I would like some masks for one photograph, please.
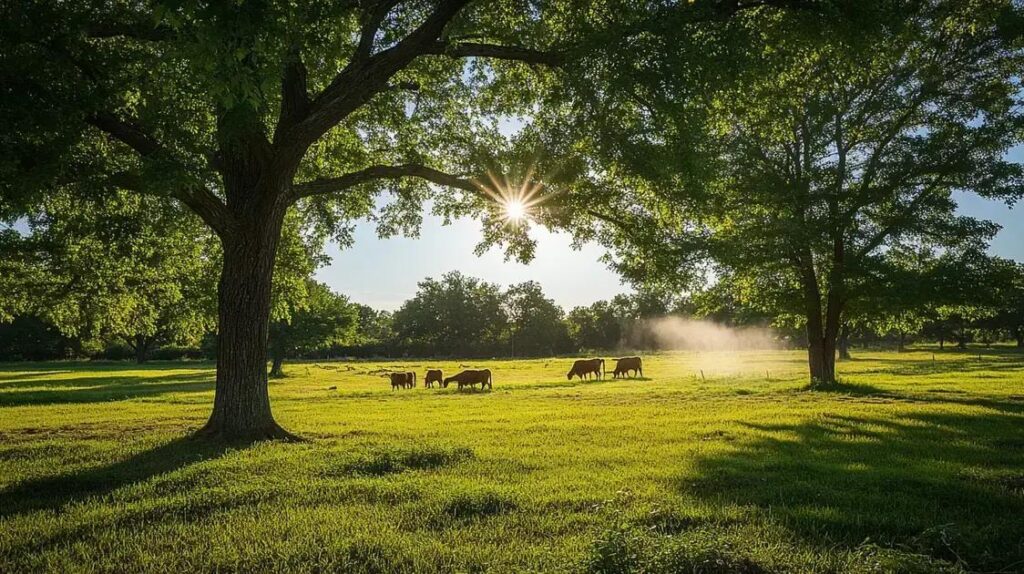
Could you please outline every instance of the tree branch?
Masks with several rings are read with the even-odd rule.
[[[295,185],[292,189],[292,201],[304,197],[341,192],[358,185],[381,179],[398,179],[406,177],[415,177],[440,185],[465,190],[477,195],[486,196],[481,185],[472,179],[466,179],[418,164],[393,165],[375,165],[337,177],[317,179]]]
[[[206,187],[199,184],[173,188],[169,194],[156,192],[146,185],[144,179],[137,174],[126,172],[120,172],[111,175],[108,179],[109,183],[120,188],[138,193],[162,197],[170,197],[178,200],[197,215],[219,235],[223,235],[231,223],[224,203]]]
[[[134,121],[120,118],[108,112],[100,112],[86,118],[86,122],[132,148],[144,159],[152,158],[164,149],[158,141],[147,133]],[[203,185],[196,184],[187,187],[175,188],[170,194],[183,203],[199,216],[218,234],[223,234],[229,222],[226,207],[220,199]],[[142,193],[146,192],[146,183],[139,178],[123,173],[110,177],[113,184]]]
[[[380,0],[364,13],[365,19],[362,24],[359,42],[353,56],[353,60],[358,61],[366,61],[371,55],[374,41],[377,33],[383,20],[387,15],[397,4],[397,0]]]
[[[856,258],[858,260],[880,246],[889,236],[898,230],[900,226],[904,224],[909,216],[918,208],[928,196],[942,184],[942,180],[938,179],[923,190],[908,204],[884,227],[880,230],[863,246],[857,251]]]
[[[303,120],[278,138],[275,144],[288,149],[294,155],[298,155],[325,133],[379,93],[387,89],[391,78],[423,53],[424,47],[436,42],[447,25],[470,0],[440,0],[431,14],[414,30],[395,45],[363,60],[354,58],[312,101],[309,112]]]
[[[292,125],[304,119],[308,113],[310,105],[307,83],[308,71],[302,60],[300,47],[296,45],[291,47],[283,70],[281,86],[281,108],[275,132],[275,137],[288,126]]]
[[[565,62],[566,56],[561,52],[536,50],[517,46],[507,46],[491,44],[467,42],[454,43],[435,42],[426,48],[424,54],[443,55],[457,58],[472,57],[477,57],[519,61],[531,64],[536,64],[552,66],[560,66]]]
[[[173,30],[167,26],[155,25],[146,19],[140,17],[137,21],[92,21],[87,23],[83,31],[86,37],[100,39],[121,37],[144,41],[162,41],[170,39],[173,35]]]
[[[147,157],[157,153],[161,148],[159,142],[148,134],[133,120],[120,118],[108,112],[99,112],[86,118],[86,122],[129,146],[142,156]]]

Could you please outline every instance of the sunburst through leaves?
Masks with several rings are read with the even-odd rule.
[[[499,211],[498,216],[505,223],[511,225],[520,225],[530,220],[537,215],[539,205],[543,202],[544,198],[541,193],[543,186],[542,182],[535,180],[532,166],[519,181],[514,181],[507,175],[498,175],[492,171],[488,172],[489,184],[480,185],[484,192],[495,202],[495,206]]]

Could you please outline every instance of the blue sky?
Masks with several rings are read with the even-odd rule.
[[[394,310],[415,294],[418,282],[455,270],[504,286],[530,280],[539,282],[547,295],[566,310],[632,290],[599,260],[606,250],[593,243],[578,251],[572,249],[569,235],[533,228],[530,233],[538,240],[537,256],[528,266],[504,259],[504,254],[496,248],[479,257],[474,254],[474,247],[481,238],[480,223],[466,219],[457,220],[445,227],[442,220],[427,213],[424,217],[420,238],[378,238],[372,223],[360,223],[356,229],[354,246],[342,252],[335,243],[327,246],[332,262],[317,273],[317,278],[353,300],[380,309]],[[1005,203],[986,200],[970,194],[959,194],[960,213],[994,221],[1003,227],[989,248],[993,254],[1024,261],[1024,205],[1011,210]],[[512,117],[500,118],[500,129],[507,137],[520,130],[523,120]],[[1024,162],[1024,146],[1017,146],[1007,155],[1012,161]]]
[[[534,227],[530,232],[538,241],[537,257],[529,266],[505,260],[502,251],[493,249],[479,258],[472,252],[480,237],[480,223],[462,218],[445,227],[441,219],[426,214],[419,239],[399,237],[378,239],[373,224],[361,223],[356,230],[354,247],[343,251],[333,244],[327,248],[333,261],[316,275],[334,290],[358,302],[382,309],[393,310],[415,294],[418,282],[427,277],[438,277],[446,272],[455,270],[505,286],[533,279],[541,284],[546,294],[565,309],[587,304],[631,290],[598,260],[605,252],[600,246],[591,244],[578,251],[572,250],[570,236]],[[988,201],[969,194],[958,195],[961,213],[995,221],[1004,227],[992,243],[991,251],[998,255],[1024,261],[1024,205],[1011,209],[1001,202]],[[1015,153],[1021,161],[1021,149]]]
[[[376,308],[394,310],[416,293],[417,283],[428,277],[437,277],[454,270],[504,286],[530,280],[539,281],[548,296],[567,309],[630,291],[599,259],[605,251],[597,245],[589,245],[578,251],[572,249],[570,236],[563,233],[554,233],[535,227],[529,232],[538,242],[536,257],[529,265],[504,260],[504,252],[494,248],[478,258],[473,249],[481,237],[481,223],[468,219],[459,219],[447,226],[442,225],[442,219],[426,213],[419,238],[396,237],[384,239],[377,238],[373,223],[359,223],[353,247],[342,251],[333,243],[327,247],[332,263],[318,271],[317,278],[353,300]]]

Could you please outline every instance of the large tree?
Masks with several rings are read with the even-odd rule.
[[[989,223],[956,215],[956,192],[973,192],[989,198],[1016,199],[1024,190],[1022,167],[1007,161],[1004,154],[1021,138],[1019,17],[1010,2],[967,3],[937,0],[862,15],[872,26],[837,29],[816,12],[753,11],[731,21],[723,33],[745,38],[746,50],[715,51],[715,37],[670,41],[672,31],[637,46],[639,54],[604,79],[608,87],[588,94],[594,123],[587,132],[548,124],[548,142],[564,150],[566,133],[602,167],[581,169],[590,179],[562,197],[567,207],[551,217],[584,214],[583,223],[596,219],[609,233],[599,236],[617,253],[617,267],[639,283],[674,284],[706,280],[708,270],[783,294],[798,307],[807,333],[809,370],[812,383],[834,383],[836,343],[847,307],[863,294],[856,289],[888,249],[914,245],[953,249],[983,241],[992,231]],[[706,93],[672,87],[701,80],[710,86]],[[696,67],[687,53],[704,49],[709,65]],[[736,65],[735,78],[722,78],[721,68]],[[576,219],[571,223],[584,237],[591,231]]]
[[[564,318],[564,311],[552,300],[546,297],[539,283],[530,281],[510,286],[504,293],[506,311],[509,318],[511,356],[550,356],[566,351],[569,347],[570,340]]]
[[[0,242],[0,256],[3,260],[3,301],[22,303],[9,311],[41,318],[67,336],[78,340],[95,338],[122,342],[132,349],[138,362],[144,362],[154,346],[171,343],[195,344],[214,327],[217,244],[197,219],[167,204],[167,200],[124,193],[112,194],[99,200],[69,193],[49,195],[24,222],[24,235],[15,232]]]
[[[292,305],[287,316],[271,322],[269,345],[272,362],[270,377],[284,377],[283,364],[285,358],[326,348],[332,345],[342,345],[350,343],[355,335],[358,319],[358,309],[345,297],[332,292],[328,286],[311,279],[306,279],[306,296]]]
[[[510,112],[526,102],[524,86],[530,77],[517,63],[551,65],[562,57],[547,47],[566,32],[546,24],[547,3],[455,0],[288,2],[17,3],[5,6],[0,25],[5,45],[0,64],[5,83],[3,106],[2,216],[6,218],[31,209],[35,196],[86,178],[102,193],[124,190],[173,198],[195,212],[220,239],[224,258],[218,289],[218,359],[214,408],[204,432],[221,436],[288,437],[273,419],[267,388],[267,340],[274,263],[286,214],[292,206],[338,230],[351,218],[369,213],[375,192],[393,189],[398,199],[387,209],[384,227],[407,228],[418,222],[418,206],[431,183],[471,193],[465,203],[481,209],[480,185],[452,174],[482,175],[484,150],[501,147],[492,112]],[[454,193],[446,204],[460,205]]]
[[[996,314],[993,320],[993,324],[1004,330],[1015,342],[1018,349],[1024,349],[1024,264],[1014,261],[1001,260],[999,264],[998,280],[993,290],[996,300],[995,306]]]
[[[415,296],[407,301],[394,313],[392,326],[396,340],[406,351],[418,354],[437,354],[462,357],[495,355],[502,352],[508,324],[508,316],[503,304],[504,299],[499,286],[455,272],[445,273],[439,280],[428,278],[421,282]]]

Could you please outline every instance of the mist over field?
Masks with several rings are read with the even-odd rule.
[[[680,317],[664,317],[644,321],[633,329],[626,342],[629,346],[640,347],[645,343],[653,343],[657,348],[665,350],[725,351],[765,350],[783,348],[778,335],[773,329],[762,327],[734,327],[706,320],[689,319]]]

